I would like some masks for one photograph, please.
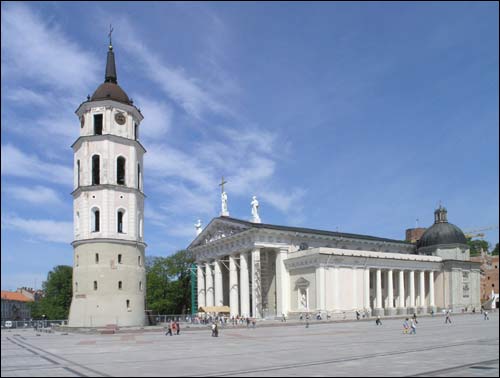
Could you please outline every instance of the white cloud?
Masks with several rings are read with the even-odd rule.
[[[41,160],[36,156],[27,154],[12,145],[8,144],[1,147],[1,172],[2,176],[12,176],[28,178],[35,180],[42,180],[65,185],[73,185],[73,175],[72,168],[64,165],[52,163],[48,163]]]
[[[153,52],[137,37],[137,33],[128,19],[123,18],[121,24],[122,27],[121,31],[124,36],[117,42],[124,46],[127,52],[140,63],[139,66],[143,69],[143,73],[165,93],[189,114],[199,120],[203,113],[208,111],[218,114],[224,114],[228,115],[232,112],[220,101],[216,97],[209,88],[202,87],[204,82],[192,76],[190,77],[183,68],[174,69],[165,64],[157,54]]]
[[[53,190],[43,186],[37,185],[31,188],[19,186],[8,186],[4,189],[9,195],[18,200],[27,202],[38,205],[42,204],[47,205],[57,204],[62,203],[57,193]]]
[[[141,109],[141,113],[146,115],[140,127],[141,127],[140,135],[141,139],[156,141],[166,135],[172,126],[173,110],[171,106],[164,102],[145,97],[138,95],[134,97],[135,105]]]
[[[56,221],[50,220],[26,219],[13,215],[2,215],[1,226],[2,224],[2,229],[7,229],[18,230],[39,240],[51,242],[64,243],[71,243],[73,236],[73,222]]]
[[[69,40],[64,32],[56,25],[50,24],[23,3],[9,3],[2,7],[1,19],[2,64],[3,78],[15,79],[20,78],[43,84],[61,90],[68,90],[72,93],[84,93],[91,83],[97,79],[99,66],[96,57],[82,50],[77,44]]]
[[[29,105],[48,106],[51,102],[50,98],[43,94],[27,88],[21,87],[12,89],[10,88],[6,88],[5,99],[18,103],[22,103],[24,106]]]

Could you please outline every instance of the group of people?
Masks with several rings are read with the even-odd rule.
[[[168,323],[167,330],[167,331],[165,335],[170,335],[171,337],[174,333],[177,335],[181,334],[180,333],[180,326],[178,322],[176,321],[171,321]]]

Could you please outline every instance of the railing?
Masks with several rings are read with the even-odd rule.
[[[68,321],[69,320],[18,320],[18,321],[2,320],[1,323],[1,329],[14,329],[31,328],[38,329],[49,328],[55,325],[67,325]]]

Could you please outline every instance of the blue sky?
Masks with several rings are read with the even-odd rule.
[[[72,264],[72,145],[79,133],[79,122],[74,111],[104,80],[108,27],[112,22],[118,81],[146,117],[141,125],[141,141],[146,149],[144,174],[146,198],[145,236],[148,255],[165,256],[190,244],[195,234],[194,224],[199,217],[204,225],[220,214],[220,176],[230,181],[226,186],[230,216],[250,220],[252,194],[259,198],[261,220],[266,223],[324,229],[402,239],[407,228],[432,225],[434,211],[440,200],[448,209],[448,220],[466,231],[498,224],[499,198],[499,40],[498,3],[440,3],[160,3],[136,2],[36,3],[2,2],[1,42],[1,205],[2,289],[40,285],[49,270],[59,264]],[[498,229],[486,232],[489,242],[498,243]]]

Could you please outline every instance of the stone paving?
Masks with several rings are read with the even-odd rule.
[[[416,335],[402,335],[402,319],[382,319],[383,324],[377,327],[374,321],[331,323],[312,321],[309,329],[302,325],[259,327],[255,329],[222,329],[218,338],[211,337],[210,329],[184,330],[177,336],[165,336],[163,332],[150,332],[108,335],[65,334],[58,332],[37,334],[32,330],[1,330],[1,376],[232,376],[478,376],[499,377],[499,316],[494,312],[487,321],[479,314],[452,316],[452,324],[445,324],[442,316],[419,318]]]

